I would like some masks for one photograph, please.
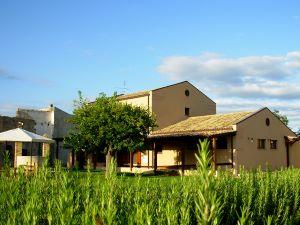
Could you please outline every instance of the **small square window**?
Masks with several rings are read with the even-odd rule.
[[[190,115],[190,108],[185,108],[185,115],[188,116]]]
[[[270,140],[270,149],[277,149],[277,140]]]
[[[258,149],[265,149],[265,139],[258,139]]]

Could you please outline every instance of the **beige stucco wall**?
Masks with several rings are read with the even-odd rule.
[[[135,106],[139,106],[144,108],[147,109],[151,110],[151,92],[150,90],[149,95],[141,96],[133,98],[123,99],[119,101],[121,102],[125,102],[123,103],[131,104]]]
[[[159,127],[156,129],[160,129],[185,119],[188,117],[185,114],[185,107],[190,108],[190,116],[195,116],[212,114],[216,114],[216,104],[188,82],[184,82],[175,85],[159,89],[153,90],[152,93],[152,110],[156,116]],[[189,90],[190,94],[189,96],[185,96],[185,90]]]
[[[153,154],[152,151],[144,150],[146,151],[141,152],[141,165],[144,166],[148,166],[148,160],[149,162],[149,166],[153,166],[152,165]],[[149,158],[148,156],[149,153]]]
[[[157,165],[160,166],[169,166],[180,165],[182,164],[181,159],[182,161],[182,150],[184,153],[184,164],[187,165],[195,165],[196,163],[196,159],[195,154],[198,152],[197,147],[197,140],[180,140],[182,141],[176,140],[170,141],[164,141],[159,144],[162,146],[162,152],[158,153],[157,156]]]
[[[294,136],[294,133],[290,130],[278,119],[267,109],[263,109],[263,110],[259,112],[251,117],[237,124],[236,147],[237,150],[235,159],[236,167],[243,166],[247,169],[251,169],[260,166],[265,169],[267,163],[270,168],[275,169],[282,167],[286,167],[286,149],[284,136],[288,136],[289,135]],[[257,149],[257,143],[258,139],[266,139],[266,149]],[[270,149],[270,139],[277,140],[277,150]],[[269,126],[266,125],[266,118],[269,118],[270,122]]]
[[[290,154],[290,166],[297,168],[300,168],[300,141],[297,141],[291,145],[290,146],[289,152]]]
[[[217,149],[216,152],[216,163],[232,163],[232,153],[233,155],[233,164],[235,167],[236,150],[235,145],[236,147],[236,137],[234,134],[232,137],[232,144],[231,141],[231,134],[228,134],[227,137],[227,149]],[[227,165],[225,166],[218,166],[221,168],[231,168],[231,165]]]
[[[163,149],[161,153],[160,151],[157,155],[157,165],[160,166],[166,166],[181,165],[181,160],[179,151],[175,149]]]
[[[16,163],[16,167],[23,166],[31,166],[29,165],[36,166],[41,166],[45,158],[40,156],[17,156]]]

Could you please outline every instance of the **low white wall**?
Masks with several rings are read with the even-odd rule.
[[[34,166],[37,165],[39,166],[42,165],[43,161],[44,161],[44,157],[38,156],[17,156],[17,167],[22,166],[30,165],[30,164]]]

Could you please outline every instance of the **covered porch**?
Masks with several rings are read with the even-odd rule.
[[[45,158],[50,152],[50,144],[55,142],[53,140],[33,133],[20,128],[16,128],[11,130],[0,133],[0,137],[1,151],[0,166],[2,167],[5,163],[9,163],[10,166],[16,168],[20,166],[35,167],[42,165]]]
[[[198,152],[198,148],[199,140],[202,140],[206,138],[210,140],[210,145],[212,164],[217,168],[226,168],[230,169],[234,168],[234,157],[235,153],[234,144],[235,132],[231,133],[221,134],[217,134],[209,136],[202,136],[198,135],[192,136],[163,136],[165,137],[158,136],[149,138],[151,149],[133,152],[123,152],[118,154],[117,157],[118,166],[122,172],[142,172],[164,170],[175,170],[183,174],[185,170],[195,170],[197,165],[196,155]]]
[[[196,168],[197,161],[195,155],[198,151],[197,145],[201,139],[209,138],[212,162],[212,163],[215,168],[226,168],[231,169],[235,168],[236,142],[236,124],[251,114],[250,112],[237,112],[239,113],[220,114],[192,117],[151,133],[148,138],[151,148],[151,149],[145,152],[141,152],[142,157],[148,158],[147,164],[148,162],[147,168],[155,171],[161,169],[175,169],[184,172],[184,171]],[[134,160],[131,160],[130,168],[134,167]],[[146,166],[141,159],[140,167]]]

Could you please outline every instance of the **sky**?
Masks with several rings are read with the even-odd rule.
[[[218,113],[255,110],[266,106],[272,110],[276,109],[289,117],[291,129],[298,130],[300,126],[300,0],[270,1],[258,0],[244,1],[200,0],[194,1],[170,0],[87,1],[30,1],[0,0],[0,114],[14,116],[17,108],[43,108],[53,104],[68,112],[72,112],[73,102],[78,96],[78,90],[82,91],[84,96],[92,100],[102,92],[109,95],[116,91],[120,93],[151,89],[181,81],[188,80],[216,102]]]

